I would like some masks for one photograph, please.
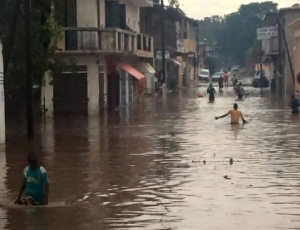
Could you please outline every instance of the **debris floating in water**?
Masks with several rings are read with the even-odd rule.
[[[170,148],[169,151],[169,153],[173,153],[178,151],[178,149],[176,148]]]
[[[226,175],[225,174],[224,179],[228,180],[232,179],[230,178]]]

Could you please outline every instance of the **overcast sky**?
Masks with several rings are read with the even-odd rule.
[[[216,15],[222,15],[229,14],[229,13],[237,11],[240,5],[243,4],[247,4],[251,2],[259,2],[261,1],[241,0],[179,0],[181,7],[187,15],[188,16],[195,19],[202,19],[209,16]],[[278,2],[280,8],[293,6],[292,5],[300,2],[300,0],[278,0],[274,2]]]

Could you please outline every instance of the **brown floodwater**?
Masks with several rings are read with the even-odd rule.
[[[125,108],[115,114],[89,118],[75,117],[48,119],[36,125],[37,132],[35,142],[27,143],[23,124],[16,120],[9,125],[7,146],[0,156],[0,229],[21,230],[32,229],[36,230],[123,229],[144,229],[155,230],[172,229],[233,230],[238,229],[249,230],[300,229],[300,154],[299,150],[300,124],[299,116],[292,116],[285,101],[271,95],[267,90],[261,95],[258,89],[247,88],[251,96],[243,101],[238,102],[248,124],[235,126],[229,126],[229,117],[215,122],[214,117],[228,111],[236,101],[232,89],[225,91],[222,96],[218,95],[214,104],[209,104],[206,98],[197,98],[195,90],[175,92],[163,98],[149,98],[132,108]],[[21,182],[23,168],[27,165],[26,156],[29,149],[39,153],[41,164],[47,169],[50,182],[50,202],[48,207],[20,207],[12,204],[17,196]]]

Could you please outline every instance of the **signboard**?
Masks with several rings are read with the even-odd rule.
[[[35,80],[33,82],[33,87],[32,85],[33,89],[33,92],[36,93],[40,91],[41,85],[39,81]]]
[[[177,52],[184,53],[185,52],[184,41],[185,40],[181,39],[177,38]]]
[[[156,59],[162,59],[162,51],[156,51]],[[165,59],[170,59],[170,51],[165,51]]]
[[[260,40],[266,40],[272,37],[277,37],[278,35],[278,29],[275,27],[264,27],[262,28],[258,28],[257,31],[257,39]]]

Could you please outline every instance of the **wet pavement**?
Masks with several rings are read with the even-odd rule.
[[[236,101],[232,88],[217,96],[215,104],[209,104],[207,98],[197,98],[196,90],[175,92],[164,98],[149,98],[132,109],[127,108],[112,116],[104,115],[100,118],[58,118],[54,120],[49,119],[37,125],[38,133],[34,144],[27,144],[21,124],[14,122],[10,125],[15,131],[8,132],[7,154],[1,153],[0,164],[0,229],[22,230],[27,229],[41,230],[60,229],[68,230],[87,229],[148,229],[152,230],[175,229],[233,230],[238,229],[249,230],[300,229],[300,161],[299,146],[300,122],[299,118],[291,115],[286,102],[270,95],[267,89],[261,96],[259,89],[245,88],[251,94],[246,100],[238,102],[248,124],[236,126],[229,126],[229,117],[215,122],[214,117],[221,115],[228,111]],[[47,169],[50,181],[50,203],[48,207],[21,207],[13,205],[18,193],[22,177],[22,171],[26,164],[26,152],[30,149],[40,153],[41,164]]]

